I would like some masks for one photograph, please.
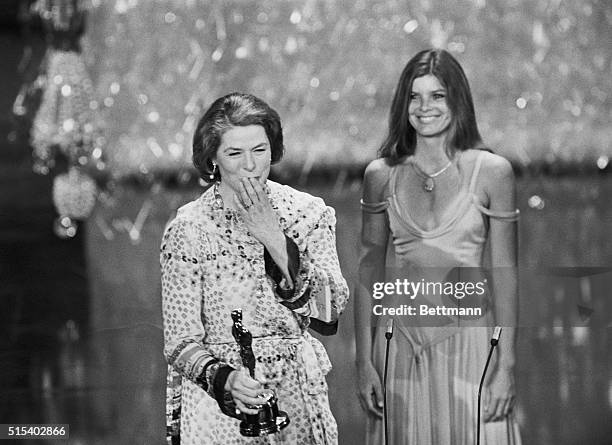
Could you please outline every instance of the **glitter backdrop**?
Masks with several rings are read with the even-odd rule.
[[[446,47],[461,61],[470,79],[482,134],[489,145],[518,164],[587,162],[604,168],[608,165],[612,87],[610,49],[612,33],[612,3],[604,1],[525,0],[393,1],[335,1],[313,0],[278,1],[217,0],[98,1],[93,1],[86,32],[84,51],[101,106],[99,114],[105,128],[111,172],[119,175],[181,169],[189,164],[192,133],[198,116],[213,99],[234,90],[248,91],[263,98],[279,111],[284,122],[288,152],[284,166],[307,173],[315,166],[327,165],[345,167],[362,166],[373,157],[383,137],[393,89],[405,62],[417,51],[428,46]]]

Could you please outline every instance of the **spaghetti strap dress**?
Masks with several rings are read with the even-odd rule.
[[[444,316],[421,325],[400,323],[390,344],[387,380],[387,394],[389,443],[396,445],[463,445],[476,443],[478,386],[489,351],[493,320],[491,306],[485,300],[479,304],[486,309],[484,315],[468,322]],[[402,267],[408,267],[420,278],[424,277],[429,281],[444,280],[450,270],[458,267],[481,268],[488,227],[488,217],[516,222],[519,212],[493,212],[480,203],[475,191],[484,151],[477,155],[468,183],[467,177],[454,203],[454,210],[446,220],[432,230],[426,230],[418,225],[400,204],[396,192],[397,177],[405,172],[407,162],[391,167],[389,183],[389,198],[381,203],[362,203],[363,211],[372,213],[387,212],[396,261]],[[518,423],[512,413],[502,421],[481,423],[481,445],[521,445]],[[371,445],[384,443],[383,421],[368,416],[366,444]],[[383,373],[385,341],[382,330],[377,330],[373,348],[373,362],[381,377]],[[439,304],[435,296],[429,297],[431,304]]]

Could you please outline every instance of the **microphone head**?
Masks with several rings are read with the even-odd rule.
[[[502,327],[498,326],[497,325],[494,329],[493,335],[492,338],[494,340],[499,341],[500,335],[501,335]]]
[[[394,322],[393,318],[389,318],[387,321],[386,326],[385,338],[389,339],[392,337],[393,333],[393,322]]]
[[[393,318],[389,318],[387,321],[386,328],[386,332],[389,333],[393,333],[393,322],[394,324]]]

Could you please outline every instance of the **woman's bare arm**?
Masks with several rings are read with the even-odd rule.
[[[361,236],[361,251],[359,265],[359,276],[355,296],[355,323],[356,359],[359,382],[358,395],[363,408],[373,415],[382,416],[382,393],[380,379],[372,364],[372,299],[371,294],[373,283],[379,281],[383,281],[385,277],[385,267],[386,249],[389,233],[388,219],[385,212],[377,213],[369,213],[364,211]],[[388,168],[382,159],[378,159],[369,164],[364,175],[363,192],[363,201],[367,203],[377,203],[385,200],[385,191],[387,186]]]
[[[485,420],[494,420],[502,418],[508,414],[514,395],[513,373],[515,364],[516,329],[518,317],[517,226],[516,222],[491,217],[489,230],[492,273],[495,323],[504,327],[498,348],[498,357],[496,369],[490,380],[491,397]],[[510,163],[504,158],[494,155],[487,155],[483,167],[483,186],[489,201],[489,209],[494,212],[513,212],[516,208],[516,196],[514,175]]]

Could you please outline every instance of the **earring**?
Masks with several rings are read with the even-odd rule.
[[[213,162],[212,161],[213,169],[210,175],[209,173],[209,178],[210,180],[214,180],[215,176],[217,172],[217,164]]]
[[[214,201],[212,206],[213,210],[220,210],[224,208],[223,201],[221,196],[219,192],[219,182],[215,182],[213,189]]]

